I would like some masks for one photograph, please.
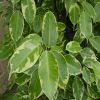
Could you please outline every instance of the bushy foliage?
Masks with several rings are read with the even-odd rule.
[[[18,84],[17,92],[9,96],[7,93],[5,96],[5,100],[20,100],[51,100],[91,100],[100,99],[100,32],[100,0],[7,0],[9,3],[9,5],[4,5],[0,7],[0,18],[2,17],[2,13],[6,8],[6,13],[4,16],[4,22],[3,27],[7,26],[7,30],[4,36],[4,40],[0,42],[0,60],[4,60],[8,58],[9,59],[8,68],[9,74],[9,78],[15,76],[14,82],[10,83],[8,87],[9,91],[15,83]],[[1,4],[4,0],[0,0]]]

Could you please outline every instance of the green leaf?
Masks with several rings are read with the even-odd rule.
[[[57,45],[54,46],[49,50],[53,51],[57,51],[61,53],[62,52],[63,52],[62,48],[59,46],[55,46]]]
[[[11,0],[12,4],[14,5],[21,0]]]
[[[12,56],[10,60],[10,75],[13,73],[19,73],[23,72],[28,69],[30,68],[35,64],[39,57],[41,52],[41,48],[40,43],[34,40],[31,39],[25,42],[17,48],[13,55]],[[19,59],[21,60],[18,60]]]
[[[91,4],[86,2],[87,1],[83,1],[82,4],[83,7],[89,16],[92,18],[95,16],[95,11]]]
[[[65,58],[67,62],[69,73],[69,74],[73,75],[77,75],[81,73],[81,65],[77,59],[73,56],[68,54],[68,55],[65,56]]]
[[[30,76],[26,74],[22,73],[16,73],[16,78],[14,82],[18,84],[19,85],[23,85],[27,83],[30,79]]]
[[[89,69],[85,67],[83,67],[83,77],[86,82],[91,85],[91,74]]]
[[[100,79],[96,79],[96,84],[99,91],[100,93]]]
[[[84,88],[84,93],[82,99],[83,100],[88,100],[88,94],[86,90]]]
[[[25,95],[21,97],[20,96],[20,100],[31,100],[29,96],[30,95]]]
[[[31,100],[33,100],[39,97],[40,96],[42,91],[39,78],[38,74],[38,70],[37,69],[32,73],[32,77],[30,81],[29,88],[29,93]]]
[[[13,97],[12,96],[12,100],[20,100],[20,97],[23,95],[19,93],[15,93]]]
[[[98,79],[100,79],[100,62],[96,61],[92,63],[93,69],[95,74]]]
[[[73,40],[79,43],[81,43],[83,41],[84,37],[85,36],[81,36],[84,34],[81,34],[80,28],[78,31],[77,30],[74,36]]]
[[[99,52],[100,52],[100,37],[99,36],[95,36],[91,38],[90,37],[90,42],[95,49]]]
[[[58,51],[52,51],[52,52],[56,58],[57,60],[59,72],[59,83],[58,84],[60,88],[65,90],[66,88],[67,82],[68,84],[69,74],[67,64],[67,63],[63,55],[62,54],[57,52]]]
[[[97,87],[95,84],[92,84],[92,86],[87,85],[87,89],[90,96],[95,99],[99,98],[99,95]]]
[[[41,7],[39,7],[36,9],[36,13],[39,15],[45,15],[46,11]]]
[[[12,54],[13,50],[13,45],[7,44],[9,45],[4,45],[1,49],[0,56],[0,60],[5,60],[6,59]]]
[[[36,15],[34,20],[33,23],[33,28],[36,33],[39,33],[41,31],[42,25],[42,18],[40,16]]]
[[[3,11],[1,12],[0,13],[0,19],[1,21]]]
[[[5,0],[0,0],[0,4],[1,3]]]
[[[27,23],[30,24],[32,23],[35,17],[36,13],[36,8],[34,0],[21,0],[21,4],[22,10],[23,15]]]
[[[77,2],[77,0],[65,0],[65,6],[67,13],[69,13],[69,9],[71,5]]]
[[[50,100],[52,100],[53,97],[57,90],[58,82],[58,68],[55,56],[50,52],[48,51],[44,51],[46,52],[42,52],[44,53],[42,54],[40,59],[38,71],[41,84],[42,89],[43,91]]]
[[[79,8],[78,4],[74,3],[76,4],[71,5],[69,11],[69,15],[70,19],[74,26],[75,26],[75,24],[79,21],[80,11],[80,6]]]
[[[76,76],[74,79],[73,84],[73,90],[74,96],[76,100],[81,100],[84,92],[84,87],[82,82],[80,78]]]
[[[0,7],[0,12],[1,12],[8,7],[5,5],[4,5]]]
[[[50,12],[50,11],[46,13],[43,19],[42,32],[43,41],[46,46],[50,48],[50,47],[55,45],[57,41],[58,37],[58,29],[56,19],[52,12]]]
[[[89,48],[87,47],[83,49],[80,53],[84,60],[84,58],[91,58],[95,60],[96,60],[96,58],[95,53]]]
[[[12,16],[10,20],[10,24],[9,28],[12,39],[16,42],[21,36],[23,31],[24,25],[24,20],[22,15],[20,11],[16,11]]]
[[[58,31],[61,32],[65,30],[66,26],[65,24],[61,22],[57,22],[58,27]]]
[[[90,35],[91,37],[92,31],[92,24],[91,19],[87,14],[85,11],[83,11],[80,16],[80,28],[81,32],[87,40],[88,38],[89,40]]]
[[[100,21],[100,17],[99,19],[100,13],[100,2],[98,3],[97,3],[95,7],[94,8],[94,9],[96,13],[96,14],[93,20],[95,21],[93,22],[97,22]]]
[[[82,51],[82,50],[79,44],[80,43],[78,43],[74,41],[69,41],[71,42],[67,43],[66,48],[66,50],[70,51],[68,52],[77,53]]]

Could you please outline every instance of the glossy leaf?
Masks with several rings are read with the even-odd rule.
[[[91,74],[89,69],[85,67],[83,67],[83,77],[86,82],[91,85]]]
[[[32,77],[30,81],[29,88],[29,93],[31,100],[33,100],[37,98],[38,96],[39,98],[39,94],[40,96],[42,91],[39,78],[38,74],[38,70],[37,69],[32,73]]]
[[[11,0],[12,4],[14,5],[21,0]]]
[[[92,31],[92,24],[91,19],[85,11],[83,11],[80,16],[80,28],[81,32],[87,40],[88,38],[89,40],[90,35],[91,37]]]
[[[91,4],[86,2],[87,1],[83,1],[82,4],[83,7],[89,16],[92,18],[95,16],[95,11]]]
[[[98,3],[97,3],[95,7],[94,8],[94,9],[96,13],[96,14],[93,20],[95,21],[93,22],[97,22],[100,21],[100,17],[99,19],[100,13],[100,2]]]
[[[81,64],[79,62],[74,56],[70,55],[66,55],[65,58],[67,62],[69,73],[69,74],[73,75],[77,75],[81,73]]]
[[[57,90],[58,82],[58,68],[55,56],[50,52],[48,51],[44,51],[46,52],[42,52],[44,53],[42,54],[40,59],[38,71],[41,85],[43,91],[49,99],[52,99]]]
[[[33,21],[35,17],[36,13],[36,8],[34,0],[21,0],[21,4],[22,10],[23,15],[28,24],[31,24]]]
[[[52,51],[52,52],[56,58],[57,60],[59,72],[59,84],[58,84],[60,88],[65,90],[66,88],[67,82],[68,84],[69,74],[67,64],[67,63],[64,57],[61,53],[59,53],[56,51]]]
[[[82,82],[80,78],[76,76],[74,79],[73,84],[73,90],[74,96],[76,100],[81,100],[84,92],[84,87]]]
[[[42,18],[41,17],[37,15],[36,17],[35,15],[35,18],[33,22],[33,28],[36,33],[39,33],[41,31],[42,25]]]
[[[95,49],[99,52],[100,52],[100,37],[99,36],[95,36],[91,38],[90,37],[90,42]]]
[[[95,99],[99,98],[99,95],[97,87],[94,83],[92,86],[87,85],[87,89],[90,96]]]
[[[69,15],[70,19],[74,26],[75,26],[75,25],[79,20],[80,13],[80,9],[78,5],[79,4],[74,3],[76,4],[71,5],[69,11]]]
[[[16,73],[23,72],[28,69],[32,67],[36,62],[38,59],[41,52],[41,48],[40,43],[34,40],[31,39],[25,42],[17,48],[13,55],[12,56],[10,60],[10,67],[11,71],[10,69],[10,76],[12,73]],[[20,60],[17,59],[21,58],[20,59]]]
[[[42,31],[42,35],[44,44],[48,47],[54,46],[56,44],[58,37],[58,29],[56,19],[52,12],[47,12],[44,17],[43,20]]]
[[[16,42],[21,36],[23,31],[24,25],[24,20],[20,11],[16,11],[12,16],[10,20],[10,24],[9,28],[12,39]]]
[[[66,48],[66,50],[70,51],[68,52],[77,53],[82,51],[82,50],[80,46],[77,42],[73,41],[69,41],[71,42],[67,43]]]

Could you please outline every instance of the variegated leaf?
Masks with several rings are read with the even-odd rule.
[[[38,69],[37,69],[32,73],[32,77],[30,81],[29,88],[29,93],[31,100],[33,100],[40,96],[42,93],[42,91],[39,78],[38,73]]]
[[[21,0],[11,0],[12,4],[14,5]]]
[[[34,40],[31,39],[25,42],[17,48],[13,55],[12,56],[10,60],[10,75],[13,73],[18,73],[23,72],[28,69],[30,68],[35,64],[39,57],[41,52],[41,47],[40,43]]]
[[[44,53],[42,54],[40,59],[38,71],[41,85],[43,91],[50,100],[52,100],[53,97],[57,90],[58,82],[58,68],[56,59],[54,55],[49,51],[44,51],[46,52],[42,52]]]
[[[67,82],[68,84],[69,74],[67,64],[67,63],[63,55],[62,54],[57,52],[58,51],[52,51],[52,52],[56,58],[57,60],[59,72],[59,84],[58,84],[61,89],[65,90],[66,88]]]
[[[64,56],[67,62],[69,73],[69,74],[73,75],[77,75],[81,73],[82,73],[81,70],[81,65],[79,61],[73,56],[68,54],[69,55]]]
[[[12,16],[10,20],[10,24],[9,28],[12,39],[16,42],[21,36],[23,31],[24,25],[24,20],[20,11],[16,11]]]
[[[31,24],[33,21],[35,17],[36,13],[36,8],[34,0],[21,0],[21,4],[22,10],[23,15],[28,24]]]
[[[43,41],[46,46],[50,48],[50,47],[55,45],[57,41],[58,37],[58,29],[56,19],[53,13],[49,11],[49,12],[46,13],[43,19],[42,32]]]

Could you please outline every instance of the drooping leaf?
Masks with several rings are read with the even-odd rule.
[[[40,96],[42,91],[39,78],[38,73],[38,69],[37,69],[32,73],[32,77],[30,81],[29,88],[29,93],[31,100],[33,100],[37,98],[38,96],[39,98],[39,94]]]
[[[77,59],[73,56],[68,54],[68,55],[65,56],[65,58],[67,62],[69,73],[69,74],[73,75],[77,75],[81,73],[81,65]]]
[[[8,44],[8,45],[3,46],[1,49],[0,56],[0,60],[5,60],[6,59],[12,54],[13,50],[13,45]]]
[[[67,63],[64,57],[61,53],[59,53],[56,51],[52,51],[52,52],[56,58],[57,60],[59,72],[59,84],[58,84],[60,88],[65,90],[66,88],[67,82],[68,84],[69,74],[67,64]]]
[[[35,17],[36,13],[36,8],[34,0],[21,0],[21,4],[22,10],[23,15],[28,24],[31,24],[33,21]]]
[[[86,2],[87,1],[83,1],[82,4],[83,7],[88,15],[92,18],[95,16],[95,11],[91,4]]]
[[[43,19],[42,31],[42,35],[44,44],[48,47],[54,46],[56,44],[58,37],[58,30],[57,23],[55,17],[52,12],[50,12],[50,11],[46,13]]]
[[[80,78],[76,76],[74,79],[73,84],[73,90],[74,96],[76,100],[81,100],[84,92],[84,87],[82,82]]]
[[[93,69],[95,74],[98,79],[100,79],[100,62],[96,61],[92,63]]]
[[[83,11],[80,16],[80,28],[81,32],[87,40],[88,38],[89,40],[90,35],[91,37],[92,31],[92,24],[91,19],[85,11]]]
[[[10,60],[10,67],[11,71],[10,69],[10,76],[12,73],[16,73],[23,72],[28,69],[32,67],[36,62],[38,59],[41,52],[41,48],[40,43],[34,40],[31,39],[25,42],[17,48],[13,55],[12,56]],[[21,60],[18,60],[19,59]]]
[[[97,3],[95,7],[94,8],[94,9],[96,13],[96,14],[93,20],[95,21],[93,22],[97,22],[100,21],[100,17],[99,19],[100,13],[100,2],[98,3]]]
[[[42,52],[44,53],[42,54],[40,59],[38,71],[41,85],[43,91],[49,99],[52,99],[57,90],[58,82],[58,68],[55,56],[49,51],[44,51],[46,52]]]
[[[20,11],[16,11],[12,16],[10,20],[10,24],[9,28],[12,39],[16,42],[21,36],[23,31],[24,25],[24,20]]]
[[[97,87],[95,84],[92,84],[92,86],[87,85],[87,89],[90,96],[95,99],[99,98],[99,95]]]
[[[82,51],[81,47],[80,47],[79,43],[78,43],[74,41],[70,41],[68,44],[67,42],[66,49],[67,50],[73,53],[77,53]]]
[[[100,37],[99,36],[95,36],[91,38],[90,37],[90,42],[95,49],[99,52],[100,52]]]
[[[12,4],[14,5],[20,1],[21,0],[11,0]]]
[[[61,32],[65,30],[66,26],[65,24],[61,22],[57,22],[58,27],[58,31]]]
[[[96,58],[95,53],[89,48],[87,47],[83,49],[80,53],[83,58],[91,58],[96,60]]]
[[[85,67],[83,67],[83,77],[86,82],[91,85],[91,74],[89,69]]]
[[[36,33],[39,33],[41,31],[42,25],[42,18],[40,16],[36,15],[34,20],[33,23],[33,28]]]
[[[74,26],[75,26],[75,25],[79,20],[80,13],[80,9],[78,5],[79,4],[74,3],[76,4],[71,5],[69,11],[69,15],[70,19]]]
[[[17,73],[16,76],[16,78],[14,82],[19,85],[23,85],[29,81],[30,80],[30,76],[26,74],[22,73]]]

